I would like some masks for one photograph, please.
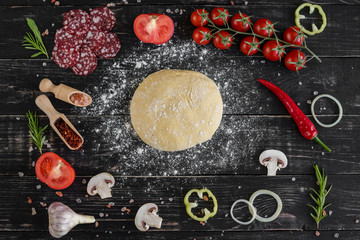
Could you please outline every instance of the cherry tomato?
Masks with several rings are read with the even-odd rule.
[[[198,44],[201,45],[205,45],[211,42],[211,36],[210,32],[211,32],[209,28],[205,27],[199,27],[195,29],[192,36],[194,41]]]
[[[240,44],[240,48],[243,53],[248,56],[253,55],[258,52],[258,50],[260,46],[258,38],[252,36],[248,36],[244,38],[243,38]]]
[[[279,41],[279,46],[278,46],[276,41],[274,40],[270,40],[265,43],[262,50],[263,50],[263,54],[265,57],[266,58],[271,61],[278,61],[284,56],[285,52],[281,47],[282,45]],[[280,57],[279,55],[280,53]]]
[[[232,40],[233,40],[230,34],[231,33],[229,33],[225,31],[220,31],[220,32],[216,34],[214,39],[213,40],[213,44],[214,44],[216,48],[224,50],[224,49],[228,49],[232,44]]]
[[[208,11],[204,9],[198,9],[196,10],[192,13],[190,18],[191,20],[191,22],[194,26],[199,27],[207,25],[208,21],[206,19],[199,15],[199,14],[203,14],[204,13],[208,14]]]
[[[293,50],[287,54],[284,61],[287,68],[292,71],[298,71],[302,69],[305,65],[306,61],[306,58],[304,53],[298,50]]]
[[[169,17],[165,15],[161,14],[141,14],[135,19],[134,24],[134,31],[137,37],[142,41],[146,43],[161,44],[165,43],[172,37],[174,30],[174,25],[173,20]]]
[[[223,18],[226,18],[226,22],[228,22],[230,18],[229,15],[230,17],[228,10],[225,9],[220,7],[217,7],[212,10],[210,14],[210,18],[213,23],[218,26],[224,26],[225,24]]]
[[[246,14],[242,13],[238,13],[234,15],[231,20],[231,24],[232,28],[238,31],[242,32],[246,32],[249,30],[251,21]]]
[[[263,18],[258,20],[254,23],[253,29],[256,34],[266,37],[271,37],[273,34],[273,27],[271,21],[270,21],[267,19]]]
[[[48,185],[51,189],[61,190],[66,188],[70,186],[73,182],[75,178],[75,172],[71,165],[63,159],[57,154],[50,152],[48,152],[41,155],[37,161],[35,167],[35,171],[37,176],[40,181]]]
[[[287,42],[291,44],[297,45],[300,46],[303,44],[304,40],[304,35],[297,26],[293,26],[286,29],[283,35],[283,39]]]

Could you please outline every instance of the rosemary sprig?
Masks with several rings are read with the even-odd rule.
[[[267,26],[271,28],[274,33],[274,38],[270,37],[266,37],[256,34],[253,30],[252,26],[253,24],[247,19],[243,20],[246,22],[250,25],[250,28],[251,32],[241,32],[234,29],[230,27],[226,20],[226,16],[222,15],[223,16],[222,18],[225,23],[226,21],[226,26],[222,27],[217,26],[213,23],[209,17],[209,13],[199,13],[200,16],[208,21],[209,23],[208,27],[214,28],[210,31],[213,38],[218,32],[223,31],[228,31],[232,32],[231,38],[239,34],[242,35],[254,36],[260,39],[262,39],[259,43],[260,46],[263,43],[268,40],[275,40],[278,44],[278,48],[282,49],[282,50],[289,47],[294,47],[306,50],[306,51],[312,56],[305,61],[308,62],[312,59],[314,58],[321,62],[321,59],[313,52],[309,49],[306,43],[305,38],[308,37],[304,34],[303,33],[304,37],[305,35],[303,45],[299,46],[297,45],[291,44],[283,40],[278,38],[276,34],[277,30],[273,27],[276,23]],[[243,16],[241,12],[239,11],[240,16]],[[283,44],[281,47],[279,44],[279,42]]]
[[[42,54],[46,55],[48,59],[49,57],[49,56],[45,46],[42,40],[41,34],[34,20],[27,18],[27,23],[31,30],[32,30],[33,34],[32,34],[28,32],[26,34],[24,37],[25,40],[22,42],[22,46],[24,46],[26,50],[27,49],[33,50],[37,50],[40,51],[36,53],[31,56],[31,58],[34,58]]]
[[[36,111],[32,112],[29,110],[26,114],[28,121],[29,132],[31,137],[31,140],[36,146],[39,150],[42,155],[42,149],[45,139],[46,139],[44,135],[43,136],[43,132],[47,129],[48,125],[42,128],[39,126],[39,122],[38,117],[36,113]]]
[[[327,179],[327,175],[326,177],[324,173],[324,169],[322,169],[322,174],[320,171],[317,165],[314,165],[315,173],[317,181],[317,183],[319,186],[319,190],[317,191],[312,188],[309,189],[314,192],[316,197],[311,193],[310,192],[310,196],[316,204],[316,206],[313,206],[309,204],[307,205],[309,206],[315,211],[315,215],[312,213],[310,213],[311,216],[315,221],[317,225],[317,229],[319,229],[319,224],[321,220],[327,216],[325,209],[332,204],[329,204],[325,205],[325,201],[326,197],[332,188],[332,184],[326,191]]]

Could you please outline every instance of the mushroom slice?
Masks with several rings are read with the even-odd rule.
[[[135,224],[137,228],[141,231],[146,231],[151,227],[161,228],[161,224],[163,219],[157,215],[158,209],[157,205],[153,203],[147,203],[143,205],[142,205],[137,212],[135,219]]]
[[[263,151],[259,157],[259,161],[262,165],[266,166],[268,170],[267,175],[270,176],[276,176],[276,171],[286,167],[288,163],[288,161],[286,155],[282,152],[278,150],[269,149],[271,150],[267,150]]]
[[[92,196],[98,194],[100,195],[101,199],[108,198],[112,197],[111,191],[111,187],[113,187],[115,183],[115,179],[114,178],[111,174],[103,172],[92,177],[88,183],[87,188],[87,193]]]

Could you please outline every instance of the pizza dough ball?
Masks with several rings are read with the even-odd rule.
[[[218,128],[222,118],[223,105],[220,93],[215,83],[210,79],[201,73],[193,71],[177,70],[162,70],[148,76],[139,86],[135,92],[130,107],[131,121],[136,132],[143,141],[154,148],[164,151],[179,151],[187,149],[210,139]]]

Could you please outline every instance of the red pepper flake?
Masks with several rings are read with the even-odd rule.
[[[126,208],[126,210],[129,214],[131,210],[128,208]]]
[[[326,212],[327,211],[323,210],[322,215],[325,216],[326,216]]]
[[[200,221],[200,224],[203,226],[205,226],[205,223],[202,221]]]
[[[316,231],[315,234],[316,236],[320,236],[320,232],[318,231]]]
[[[205,194],[203,197],[204,201],[208,201],[209,200],[207,196]]]
[[[55,121],[55,126],[68,144],[73,148],[77,149],[81,147],[82,141],[81,137],[61,118],[60,118]]]
[[[63,197],[63,193],[60,191],[57,191],[55,192],[57,196],[58,194],[59,197]]]
[[[99,225],[98,221],[95,222],[95,227],[98,227]]]
[[[106,207],[108,208],[111,208],[111,205],[109,204],[108,203]]]
[[[234,1],[230,1],[230,4],[233,5],[234,5]]]
[[[54,3],[55,1],[56,0],[51,0],[51,3]]]
[[[32,200],[29,196],[28,199],[28,204],[32,204]]]
[[[88,198],[89,197],[86,193],[85,197]]]

